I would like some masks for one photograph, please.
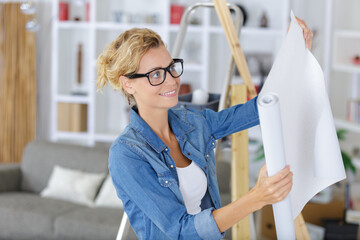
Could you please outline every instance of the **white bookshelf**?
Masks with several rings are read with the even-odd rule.
[[[354,132],[360,134],[360,126],[359,124],[350,122],[344,119],[335,118],[334,120],[335,122],[336,127],[342,129],[347,129],[349,131]]]
[[[334,73],[341,72],[344,76],[341,80],[345,85],[350,84],[351,86],[350,90],[345,95],[347,99],[337,100],[337,102],[343,102],[343,108],[347,108],[347,100],[351,98],[355,99],[359,98],[359,87],[360,65],[357,65],[352,62],[352,58],[356,55],[360,55],[360,25],[355,19],[356,10],[359,5],[359,2],[355,0],[348,0],[344,1],[338,0],[330,0],[326,2],[326,33],[325,37],[329,43],[325,49],[324,60],[325,58],[325,74],[329,90],[330,88],[330,84],[335,84]],[[350,122],[346,120],[347,116],[336,116],[334,120],[337,128],[345,129],[351,132],[359,134],[360,132],[360,124],[355,122]],[[348,21],[342,17],[343,15],[347,15],[349,19],[353,19],[352,21]],[[330,91],[330,96],[337,93]]]
[[[170,24],[170,6],[173,0],[139,0],[136,4],[132,1],[102,0],[89,0],[90,8],[90,21],[59,21],[58,14],[59,1],[55,0],[53,5],[52,42],[51,107],[51,141],[77,141],[91,146],[97,142],[111,142],[121,133],[128,121],[127,101],[119,93],[107,88],[103,89],[103,94],[97,92],[95,82],[96,76],[95,65],[97,56],[102,52],[103,48],[122,32],[133,27],[149,28],[159,33],[171,52],[180,25]],[[223,30],[213,9],[203,9],[196,13],[201,19],[200,25],[190,25],[180,55],[185,61],[184,67],[185,71],[182,77],[182,83],[191,83],[193,89],[202,88],[206,90],[217,89],[221,90],[222,83],[218,79],[224,78],[228,67],[227,62],[230,52]],[[242,28],[240,40],[245,53],[261,52],[275,55],[287,31],[289,16],[289,0],[275,0],[270,3],[264,0],[244,1],[235,1],[229,0],[229,2],[236,2],[241,4],[249,10],[249,25]],[[87,108],[87,132],[66,132],[58,130],[58,103],[72,103],[85,104]],[[76,88],[76,58],[77,46],[81,42],[83,46],[83,84],[82,88],[87,94],[83,96],[74,95],[70,93]],[[114,18],[114,12],[137,15],[138,13],[157,14],[157,23],[133,22],[117,22]],[[269,28],[260,28],[256,26],[256,19],[262,10],[269,12]],[[186,49],[194,44],[197,51],[193,56],[191,50]],[[189,5],[196,1],[190,0],[182,0],[182,4]],[[220,52],[220,56],[214,59],[214,47]],[[215,75],[212,67],[217,65]]]
[[[333,64],[333,68],[338,71],[343,71],[345,72],[359,74],[360,72],[360,65],[356,65],[352,63],[352,59],[356,53],[357,54],[360,55],[360,31],[342,30],[338,30],[334,32],[334,49]]]

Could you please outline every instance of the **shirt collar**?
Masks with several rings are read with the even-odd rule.
[[[155,151],[159,153],[164,150],[167,146],[157,135],[150,127],[139,115],[137,112],[137,107],[130,108],[130,124],[133,129],[138,132]],[[195,127],[189,123],[184,119],[186,111],[182,110],[181,111],[184,116],[179,116],[176,112],[169,108],[168,113],[169,123],[177,139],[186,139],[185,134],[195,129]]]

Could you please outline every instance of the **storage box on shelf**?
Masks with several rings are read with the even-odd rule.
[[[137,1],[95,0],[89,0],[84,4],[85,18],[75,22],[70,15],[64,20],[60,20],[59,5],[60,1],[56,1],[53,5],[52,54],[52,88],[51,137],[52,141],[63,140],[76,140],[85,144],[92,145],[99,141],[111,142],[120,134],[129,120],[126,100],[122,98],[121,94],[107,88],[103,90],[103,94],[96,92],[96,76],[95,67],[96,59],[106,45],[122,32],[133,27],[149,28],[159,33],[171,52],[180,25],[171,23],[171,5],[182,5],[186,8],[196,0],[157,0],[153,1],[141,0]],[[182,78],[182,82],[191,84],[193,90],[200,88],[213,93],[220,93],[228,64],[227,60],[230,56],[230,51],[222,28],[218,20],[214,9],[201,9],[194,14],[191,24],[188,29],[180,56],[185,60],[184,66],[185,72]],[[254,25],[244,27],[242,33],[243,48],[245,52],[255,51],[275,54],[288,26],[289,0],[276,0],[270,4],[266,4],[265,10],[269,15],[269,28],[260,28]],[[87,108],[86,131],[79,132],[63,131],[59,126],[59,116],[58,106],[63,103],[72,104],[72,103],[81,104]],[[257,11],[264,11],[262,0],[257,0],[249,7],[249,19],[257,18]],[[78,78],[78,49],[80,42],[82,46],[82,83],[80,88],[77,84]],[[72,6],[68,4],[69,15]],[[245,5],[250,3],[243,1]]]
[[[73,103],[67,103],[59,102],[58,105],[58,131],[65,132],[86,132],[87,130],[87,105],[85,104]]]

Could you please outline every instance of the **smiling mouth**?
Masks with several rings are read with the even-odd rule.
[[[176,90],[172,90],[172,91],[164,93],[160,93],[161,96],[168,96],[173,94],[177,91]]]

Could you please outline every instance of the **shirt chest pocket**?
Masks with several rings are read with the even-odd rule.
[[[158,174],[158,180],[161,186],[164,187],[168,187],[168,188],[174,185],[177,185],[177,181],[176,180],[173,176],[170,171],[168,171]]]
[[[162,187],[166,188],[173,193],[181,204],[185,204],[184,203],[180,189],[177,181],[174,177],[170,171],[168,171],[158,174],[158,179],[159,183]]]

